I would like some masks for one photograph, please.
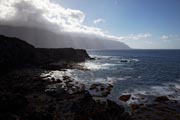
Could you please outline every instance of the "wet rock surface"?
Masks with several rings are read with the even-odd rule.
[[[129,113],[125,112],[124,107],[118,105],[114,102],[108,100],[107,102],[96,102],[89,93],[89,92],[82,88],[76,88],[80,91],[75,90],[71,93],[66,88],[74,88],[70,85],[73,81],[69,76],[63,76],[63,79],[48,78],[51,76],[40,76],[44,70],[40,69],[23,69],[18,71],[12,72],[0,77],[0,118],[2,120],[89,120],[87,119],[96,120],[117,120],[121,119],[126,120],[130,119]],[[62,82],[66,87],[61,86]],[[51,87],[56,84],[57,86]],[[59,84],[61,87],[57,87]]]
[[[167,96],[152,96],[137,94],[124,94],[119,97],[119,100],[123,102],[122,103],[127,105],[129,109],[128,108],[130,115],[131,113],[131,119],[134,120],[179,120],[180,118],[180,101],[176,100],[172,100],[169,95]],[[149,98],[150,96],[150,100]]]
[[[113,85],[111,84],[107,84],[95,83],[91,85],[90,84],[89,90],[92,95],[92,96],[97,97],[106,97],[110,94],[113,87]]]
[[[119,101],[120,100],[124,102],[126,102],[130,99],[131,95],[129,94],[127,95],[123,95],[119,97]]]
[[[153,101],[158,102],[169,101],[169,98],[166,96],[160,96],[158,97]]]
[[[180,103],[176,101],[166,101],[162,102],[156,102],[146,105],[138,105],[136,109],[132,114],[132,119],[135,120],[179,120],[180,118]]]
[[[124,102],[122,103],[128,104],[128,107],[129,105],[132,120],[179,120],[180,118],[180,101],[172,100],[167,96],[151,96],[151,98],[153,99],[149,100],[145,97],[150,97],[148,96],[140,96],[136,98],[135,96],[130,94],[128,94],[120,96],[119,100]]]

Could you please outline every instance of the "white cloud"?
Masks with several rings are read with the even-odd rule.
[[[105,23],[105,20],[100,18],[95,20],[94,21],[95,24],[100,23]]]
[[[74,36],[83,36],[84,38],[88,38],[90,37],[94,39],[99,38],[97,39],[113,40],[118,41],[135,40],[139,40],[146,39],[152,35],[150,33],[138,34],[132,34],[124,36],[116,36],[108,34],[103,30],[99,28],[90,26],[84,25],[85,14],[81,11],[80,10],[68,9],[64,8],[58,4],[49,0],[0,0],[0,25],[7,25],[19,27],[19,26],[28,27],[33,27],[37,28],[44,29],[57,33],[62,34],[62,33],[67,35],[70,34]],[[102,19],[98,19],[93,22],[95,23],[104,22],[106,21]]]
[[[0,3],[0,18],[1,24],[6,24],[16,26],[21,26],[36,27],[50,29],[50,30],[54,29],[54,31],[60,30],[67,31],[71,30],[72,32],[75,31],[82,31],[80,30],[88,31],[84,28],[87,27],[81,24],[84,20],[85,16],[83,12],[78,10],[66,9],[57,4],[53,3],[48,0],[5,0],[7,1],[1,0]],[[91,28],[87,29],[90,31]]]
[[[120,37],[121,40],[144,40],[152,36],[150,33],[142,33],[144,34],[140,33],[142,34],[132,34],[125,36]]]
[[[160,37],[160,41],[161,40],[164,42],[179,41],[180,41],[180,35],[174,35],[176,34],[172,35],[174,34],[169,34],[167,35],[163,35]]]
[[[167,42],[169,38],[169,36],[165,35],[163,35],[159,38],[165,42]]]

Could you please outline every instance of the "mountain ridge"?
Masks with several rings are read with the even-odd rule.
[[[16,37],[24,40],[30,44],[34,45],[35,47],[42,48],[72,48],[91,49],[130,49],[130,47],[122,42],[110,40],[103,40],[100,38],[95,39],[93,38],[87,38],[84,36],[66,35],[62,33],[58,34],[50,31],[37,28],[19,27],[15,27],[11,26],[1,25],[0,28],[0,34],[1,34],[12,37]]]

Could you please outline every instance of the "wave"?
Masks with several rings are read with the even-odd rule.
[[[123,60],[127,60],[129,62],[136,62],[141,61],[139,59],[135,58],[125,58],[121,56],[108,56],[94,55],[90,55],[90,57],[95,58],[97,59],[95,60],[99,59],[103,59],[115,61],[114,60],[120,61]]]
[[[150,102],[156,98],[156,97],[161,96],[166,96],[171,100],[180,100],[180,84],[176,83],[171,83],[169,84],[168,84],[160,86],[153,86],[145,88],[133,89],[127,89],[123,92],[122,93],[121,95],[131,95],[131,97],[128,101],[127,104],[135,104],[146,103]]]
[[[109,69],[109,67],[115,66],[117,64],[109,63],[101,63],[93,61],[86,61],[85,63],[82,63],[78,64],[89,70],[96,70]]]
[[[175,91],[170,88],[171,87],[165,86],[152,86],[150,90],[151,92],[150,93],[151,95],[160,96],[167,96],[173,94],[174,94]]]
[[[90,57],[98,59],[109,59],[114,57],[112,56],[106,56],[94,55],[90,55]]]

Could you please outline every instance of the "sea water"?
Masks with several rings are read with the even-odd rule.
[[[88,54],[96,60],[90,60],[79,64],[89,69],[85,70],[70,69],[65,72],[67,75],[84,84],[87,86],[96,83],[107,84],[111,84],[114,86],[110,94],[107,98],[120,103],[119,96],[126,94],[130,94],[132,99],[130,99],[127,103],[132,104],[130,103],[145,102],[149,101],[157,96],[167,96],[173,100],[180,100],[180,50],[88,50]]]
[[[82,83],[87,84],[98,83],[109,84],[109,83],[114,85],[113,89],[108,97],[108,98],[118,102],[120,96],[124,94],[129,94],[133,95],[135,99],[128,102],[137,102],[139,97],[145,96],[146,97],[152,98],[155,96],[167,96],[171,99],[180,100],[180,50],[88,50],[89,55],[95,58],[95,60],[87,61],[81,64],[87,67],[88,71],[76,70],[71,71],[71,75]]]

